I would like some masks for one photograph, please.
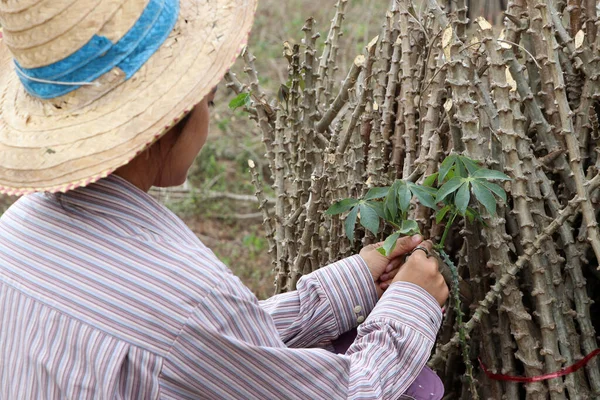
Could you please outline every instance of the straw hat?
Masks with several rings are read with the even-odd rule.
[[[0,193],[20,195],[38,191],[59,192],[86,185],[104,177],[131,160],[165,133],[211,91],[231,66],[246,43],[255,12],[257,0],[1,0],[0,5],[0,24],[4,30],[0,45]]]

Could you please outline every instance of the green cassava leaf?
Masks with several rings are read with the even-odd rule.
[[[396,232],[387,237],[383,244],[384,245],[378,249],[383,251],[380,252],[385,256],[389,256],[392,253],[395,248],[397,241],[400,236],[400,232]]]
[[[468,222],[472,224],[474,221],[477,215],[477,213],[471,208],[467,208],[467,209],[465,212],[465,217],[467,218]]]
[[[418,185],[411,182],[409,185],[409,187],[414,196],[416,196],[419,202],[423,205],[432,209],[437,209],[435,198],[436,191],[430,188]]]
[[[362,203],[359,205],[360,211],[360,224],[365,228],[370,231],[374,234],[377,235],[379,231],[380,222],[379,217],[376,211],[366,203]]]
[[[400,209],[403,213],[407,211],[409,207],[412,196],[411,191],[410,191],[405,181],[399,180],[400,184],[399,183],[397,191],[398,203]]]
[[[460,177],[454,177],[444,184],[442,186],[438,191],[436,198],[436,202],[440,202],[444,200],[447,196],[455,192],[465,181],[465,179]]]
[[[249,104],[251,100],[250,93],[241,93],[233,99],[229,104],[229,108],[232,110],[236,110],[237,108],[245,106]]]
[[[468,207],[466,211],[465,216],[469,219],[470,224],[471,223],[475,220],[476,220],[481,223],[484,227],[488,226],[485,221],[481,216],[479,212],[476,210],[470,207]]]
[[[367,204],[374,209],[379,217],[386,220],[386,216],[384,208],[384,203],[380,201],[369,201],[365,203]]]
[[[500,186],[482,179],[477,179],[476,181],[480,183],[480,184],[484,186],[505,202],[507,201],[507,196],[505,190]]]
[[[464,165],[470,175],[472,175],[477,171],[481,169],[481,167],[473,160],[469,158],[464,156],[460,156],[459,158],[460,162]]]
[[[496,180],[511,180],[511,178],[503,173],[499,171],[487,169],[479,169],[479,170],[475,172],[472,176],[475,178],[479,179]]]
[[[399,230],[400,233],[407,236],[411,236],[420,233],[420,230],[418,225],[416,221],[410,220],[403,220],[401,226]]]
[[[461,215],[465,215],[466,210],[468,206],[470,199],[470,182],[464,182],[460,187],[457,192],[454,200],[457,208]]]
[[[368,200],[384,198],[388,194],[390,187],[372,187],[374,188],[370,188],[366,195],[365,194],[364,200]]]
[[[469,175],[465,166],[461,161],[457,161],[455,164],[455,166],[454,171],[455,171],[457,176],[462,177],[468,177]]]
[[[450,205],[446,205],[446,206],[439,210],[436,214],[436,223],[439,224],[445,217],[449,211],[450,211],[451,207]]]
[[[393,221],[396,217],[398,212],[397,197],[397,193],[399,182],[400,181],[396,181],[392,186],[384,202],[385,209],[391,218]]]
[[[352,209],[348,215],[345,220],[345,231],[346,235],[351,242],[355,241],[354,240],[354,231],[356,223],[358,213],[359,209],[358,205]]]
[[[335,203],[325,211],[326,216],[327,215],[335,215],[343,213],[349,210],[354,206],[359,203],[359,201],[355,199],[345,199]]]
[[[446,157],[440,166],[439,174],[438,176],[438,180],[439,184],[442,184],[448,173],[451,169],[455,163],[458,157],[457,155],[451,155],[447,157]]]
[[[300,89],[303,91],[306,89],[306,83],[304,79],[300,79],[299,84]]]
[[[284,103],[288,101],[289,97],[290,89],[287,85],[281,84],[277,95],[278,100],[280,103]]]
[[[473,192],[476,198],[486,209],[490,215],[495,216],[496,214],[496,200],[494,196],[490,190],[477,180],[472,181]]]
[[[437,194],[437,189],[435,188],[422,185],[416,184],[412,182],[408,182],[409,187],[412,191],[412,187],[417,187],[422,190],[434,196]]]
[[[429,187],[433,187],[434,184],[439,175],[439,173],[434,173],[426,178],[423,182],[423,186]]]

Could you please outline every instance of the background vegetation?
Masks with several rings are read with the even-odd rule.
[[[255,201],[238,201],[220,197],[209,199],[221,193],[231,193],[253,195],[255,190],[252,184],[247,161],[252,158],[257,163],[262,176],[268,180],[269,175],[260,131],[241,109],[233,111],[227,106],[235,95],[222,83],[219,88],[214,109],[209,140],[198,159],[190,177],[190,185],[195,193],[180,200],[172,194],[160,193],[158,197],[179,214],[198,235],[243,281],[260,299],[273,295],[273,270],[260,214]],[[297,43],[302,34],[301,30],[307,16],[314,16],[317,30],[327,33],[334,10],[334,1],[323,2],[299,0],[288,1],[270,0],[261,0],[249,46],[257,58],[256,65],[260,72],[259,79],[263,89],[273,97],[287,78],[287,61],[283,56],[283,42]],[[341,80],[355,56],[360,53],[370,39],[378,33],[388,2],[369,0],[351,0],[349,6],[340,46],[337,80]],[[232,70],[242,76],[243,63],[240,59]],[[266,187],[266,196],[273,195]]]

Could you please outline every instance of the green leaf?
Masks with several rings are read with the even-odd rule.
[[[450,211],[451,207],[450,205],[446,205],[446,206],[439,210],[436,214],[436,223],[439,224],[445,217],[449,211]]]
[[[354,231],[356,223],[358,213],[359,209],[359,206],[355,206],[348,215],[345,220],[345,231],[346,235],[351,242],[355,241],[354,240]]]
[[[386,218],[384,207],[384,203],[380,201],[370,201],[366,203],[368,205],[376,211],[377,215],[381,218],[385,220]]]
[[[401,182],[398,187],[397,195],[398,197],[398,202],[400,209],[403,213],[407,211],[410,205],[410,201],[412,197],[412,195],[407,185],[404,181],[398,181]]]
[[[438,182],[441,184],[444,180],[449,172],[456,161],[458,156],[456,155],[451,155],[447,157],[446,157],[442,163],[440,167],[438,178]]]
[[[343,213],[349,210],[354,206],[359,203],[359,201],[355,199],[345,199],[335,203],[330,207],[326,210],[325,214],[328,215],[335,215]]]
[[[290,89],[289,88],[287,85],[282,84],[279,89],[277,97],[278,97],[278,101],[281,103],[287,102],[289,98]]]
[[[395,181],[389,193],[384,202],[385,208],[389,213],[392,220],[395,220],[398,212],[397,199],[397,195],[398,181]]]
[[[466,170],[465,165],[461,162],[459,161],[455,164],[455,168],[454,169],[456,173],[459,177],[468,177],[469,175]]]
[[[240,107],[245,106],[249,104],[251,100],[250,97],[250,93],[241,93],[233,99],[229,104],[229,108],[232,110],[235,110]]]
[[[469,182],[464,182],[457,192],[455,198],[455,204],[457,208],[461,215],[465,215],[466,210],[468,206],[470,199],[470,186]]]
[[[475,178],[479,179],[496,180],[501,180],[505,181],[507,180],[511,180],[511,178],[503,173],[499,171],[487,169],[481,169],[477,171],[472,175]]]
[[[491,191],[483,185],[477,180],[472,181],[473,192],[478,201],[486,208],[490,215],[495,216],[496,214],[496,200]]]
[[[303,91],[306,89],[306,83],[304,79],[300,79],[299,84],[300,89]]]
[[[394,250],[397,243],[397,241],[400,236],[400,232],[396,232],[391,235],[387,237],[383,244],[383,246],[379,249],[383,249],[383,250],[382,254],[386,256],[386,257],[390,255],[393,251]]]
[[[477,162],[469,158],[464,156],[460,156],[459,159],[464,166],[465,166],[471,176],[473,174],[477,171],[481,169],[481,168],[477,163]]]
[[[439,174],[440,173],[434,173],[426,178],[423,182],[423,186],[431,187],[435,184],[435,180],[438,178]]]
[[[505,202],[507,201],[507,196],[505,190],[500,186],[496,184],[483,180],[477,179],[476,181],[483,185],[484,186]]]
[[[411,192],[413,187],[417,187],[421,190],[426,192],[434,196],[436,195],[438,190],[435,188],[417,184],[412,182],[408,182],[409,190],[410,188]]]
[[[420,230],[418,225],[416,221],[412,220],[403,220],[399,232],[404,235],[409,236],[411,236],[420,233]]]
[[[383,198],[388,194],[390,187],[372,187],[374,188],[370,188],[366,195],[365,194],[364,200],[369,200]]]
[[[380,222],[379,217],[376,211],[366,203],[361,203],[359,207],[360,207],[360,224],[365,228],[370,231],[375,235],[377,235],[379,231]]]
[[[438,191],[436,198],[436,202],[440,202],[444,200],[447,196],[454,192],[465,182],[465,178],[454,177],[443,185]]]
[[[472,224],[474,221],[477,214],[474,209],[468,208],[467,209],[465,212],[465,217],[467,218],[468,222]]]
[[[466,211],[465,215],[469,220],[470,224],[471,223],[475,220],[479,221],[484,227],[488,226],[481,216],[477,211],[470,207],[468,207]]]
[[[419,202],[423,205],[432,209],[437,209],[436,202],[434,197],[435,191],[432,192],[426,189],[432,189],[424,187],[411,183],[410,188],[411,192],[416,196]]]

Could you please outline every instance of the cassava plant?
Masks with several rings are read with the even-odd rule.
[[[381,31],[343,72],[339,66],[339,52],[348,0],[338,0],[330,29],[322,42],[311,18],[306,21],[301,40],[284,44],[282,60],[288,64],[288,77],[268,94],[262,89],[250,50],[244,52],[246,80],[229,73],[227,85],[240,95],[231,106],[244,108],[262,131],[269,171],[263,183],[252,170],[273,260],[277,293],[294,289],[300,276],[389,237],[419,231],[437,243],[443,261],[454,269],[452,307],[447,310],[430,364],[443,379],[449,399],[600,399],[600,369],[596,355],[600,314],[592,302],[600,300],[600,234],[597,221],[600,204],[600,120],[600,35],[596,0],[509,0],[498,27],[474,14],[476,1],[393,0],[383,18]],[[262,191],[266,183],[275,191],[275,206],[269,206]]]
[[[335,203],[326,212],[329,216],[347,213],[344,224],[347,238],[354,241],[354,231],[358,217],[362,227],[376,235],[380,232],[381,222],[391,228],[392,232],[377,250],[387,256],[393,252],[398,239],[402,236],[421,233],[416,221],[408,219],[410,209],[416,202],[435,211],[436,223],[445,227],[440,240],[434,247],[450,271],[452,299],[459,335],[459,340],[463,349],[463,358],[466,368],[465,376],[469,384],[473,386],[472,366],[469,356],[469,348],[462,319],[463,315],[459,289],[459,274],[456,266],[444,249],[445,241],[457,217],[466,218],[471,224],[476,220],[483,221],[477,210],[472,207],[471,195],[473,194],[479,207],[483,207],[492,217],[496,216],[497,198],[506,202],[506,194],[503,188],[492,181],[497,180],[503,181],[510,180],[508,176],[498,171],[483,168],[476,162],[467,157],[456,155],[450,155],[441,163],[440,170],[423,180],[423,185],[399,179],[395,180],[391,187],[371,187],[362,199],[344,199]],[[439,188],[434,187],[436,181]]]

